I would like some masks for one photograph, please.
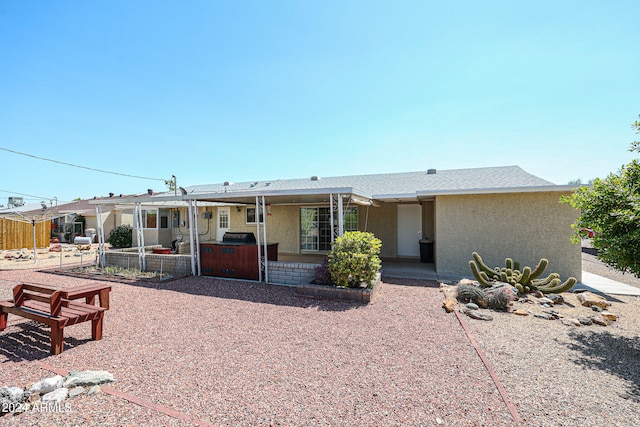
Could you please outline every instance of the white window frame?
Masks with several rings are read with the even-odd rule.
[[[262,211],[262,207],[260,205],[257,209],[254,205],[254,207],[246,207],[245,212],[245,224],[256,224],[255,220],[256,216],[255,212],[259,212],[260,216],[259,220],[261,224],[264,223],[264,216]],[[253,216],[254,220],[252,221],[249,220],[249,211],[253,211],[254,212]]]

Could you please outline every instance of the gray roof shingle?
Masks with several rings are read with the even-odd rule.
[[[188,187],[187,191],[192,194],[207,193],[277,191],[290,191],[329,188],[351,187],[374,198],[383,198],[393,195],[408,195],[426,191],[443,192],[470,191],[488,189],[504,189],[526,187],[554,186],[553,183],[528,173],[518,166],[504,166],[478,168],[443,170],[438,170],[435,174],[430,174],[426,171],[376,174],[330,177],[320,177],[317,181],[310,178],[247,182],[223,184],[198,185]]]

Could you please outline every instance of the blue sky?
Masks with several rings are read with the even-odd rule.
[[[408,171],[514,165],[557,184],[606,176],[635,157],[626,149],[637,136],[629,126],[640,115],[639,1],[414,1],[101,1],[0,1],[0,147],[93,168],[166,180],[175,174],[180,185]],[[166,189],[162,182],[94,172],[1,151],[0,204],[6,204],[6,197],[19,193],[61,200]]]

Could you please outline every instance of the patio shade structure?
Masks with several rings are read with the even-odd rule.
[[[292,205],[325,204],[330,205],[331,224],[334,224],[334,210],[337,210],[337,224],[332,233],[332,241],[338,236],[344,235],[344,203],[351,203],[367,206],[378,206],[371,196],[352,187],[328,187],[293,189],[272,189],[267,181],[259,188],[255,185],[247,188],[231,189],[232,185],[225,183],[221,191],[207,191],[194,186],[188,189],[180,188],[181,194],[176,196],[168,193],[130,198],[120,198],[116,204],[122,208],[135,206],[176,207],[186,207],[188,211],[188,223],[190,239],[191,270],[193,275],[201,275],[201,270],[199,250],[198,223],[198,203],[217,206],[229,206],[254,205],[263,212],[267,212],[267,205]],[[258,254],[258,263],[259,281],[269,281],[267,246],[267,230],[266,221],[257,220],[256,227]],[[138,245],[140,261],[144,261],[144,247],[139,240]],[[109,201],[95,201],[96,204],[108,202]]]

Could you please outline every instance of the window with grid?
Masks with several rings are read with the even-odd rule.
[[[143,228],[150,229],[155,229],[159,227],[157,223],[158,219],[157,209],[143,209],[141,212],[142,216],[142,220]]]
[[[331,250],[332,235],[331,216],[330,208],[300,208],[300,249],[303,251],[327,251]],[[357,231],[357,207],[351,207],[344,210],[344,231]],[[334,221],[337,221],[337,212],[334,212]]]

